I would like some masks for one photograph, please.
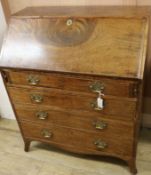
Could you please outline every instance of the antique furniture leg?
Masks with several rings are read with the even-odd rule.
[[[130,171],[132,174],[133,175],[137,174],[136,161],[135,157],[134,159],[130,159],[128,162],[129,167],[130,169]]]
[[[24,151],[27,152],[29,151],[31,141],[27,140],[25,140],[25,142]]]

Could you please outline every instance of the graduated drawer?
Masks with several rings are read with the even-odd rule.
[[[15,104],[15,109],[17,116],[20,121],[25,121],[42,124],[53,124],[61,126],[65,126],[71,128],[75,128],[81,130],[85,130],[97,132],[104,132],[107,134],[111,134],[109,133],[116,134],[121,134],[122,132],[122,136],[126,137],[129,135],[133,136],[133,122],[127,122],[119,120],[113,120],[108,118],[108,116],[104,116],[102,117],[98,115],[85,114],[81,113],[74,113],[66,111],[58,111],[53,109],[47,108],[40,108],[33,106],[25,106]]]
[[[54,88],[80,92],[94,93],[95,89],[98,88],[103,89],[102,92],[107,95],[119,96],[128,97],[135,97],[137,94],[136,89],[138,85],[136,81],[111,78],[86,76],[70,75],[65,74],[45,73],[38,72],[24,71],[7,71],[5,72],[8,77],[8,83],[16,85],[26,85],[37,86]]]
[[[127,156],[132,154],[132,145],[133,141],[132,139],[132,135],[127,135],[127,137],[126,138],[122,136],[121,138],[121,132],[120,135],[113,135],[115,134],[113,133],[101,133],[81,131],[79,130],[53,125],[41,125],[33,124],[26,122],[22,122],[21,125],[25,139],[36,140],[38,140],[58,145],[64,147],[72,147],[77,149],[75,150],[84,150],[88,153],[94,153],[101,154],[102,152],[111,154],[116,155]],[[125,132],[124,130],[123,128],[123,132]]]
[[[73,93],[73,92],[54,89],[44,88],[24,88],[8,87],[9,94],[14,105],[15,104],[17,103],[22,104],[27,104],[31,105],[32,104],[36,104],[40,106],[38,107],[42,107],[42,105],[54,107],[58,107],[62,109],[71,110],[77,110],[82,112],[85,111],[89,111],[95,114],[119,115],[124,117],[128,117],[132,119],[135,117],[136,109],[136,101],[135,99],[123,98],[118,98],[111,96],[104,96],[104,107],[103,109],[98,111],[94,106],[94,104],[97,100],[97,94],[92,94],[92,95],[84,93]]]

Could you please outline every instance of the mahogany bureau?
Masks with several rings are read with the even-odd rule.
[[[35,140],[50,144],[63,149],[77,153],[97,155],[113,156],[126,161],[128,164],[132,173],[136,174],[136,167],[135,163],[138,134],[141,119],[140,114],[142,96],[143,78],[146,52],[148,29],[148,21],[147,17],[139,16],[135,15],[126,17],[109,15],[104,16],[101,7],[29,7],[17,13],[11,17],[8,32],[4,40],[0,60],[0,66],[2,75],[25,143],[25,151],[29,150],[30,142]]]

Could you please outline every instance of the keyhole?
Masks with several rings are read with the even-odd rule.
[[[68,19],[66,23],[68,25],[66,26],[71,26],[73,23],[72,19]]]

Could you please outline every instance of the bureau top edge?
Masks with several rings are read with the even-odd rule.
[[[151,12],[151,7],[143,6],[140,7],[130,6],[125,7],[121,6],[41,6],[37,7],[27,7],[17,12],[12,15],[13,17],[26,18],[30,18],[49,17],[49,18],[54,17],[98,17],[138,17],[149,16]]]

